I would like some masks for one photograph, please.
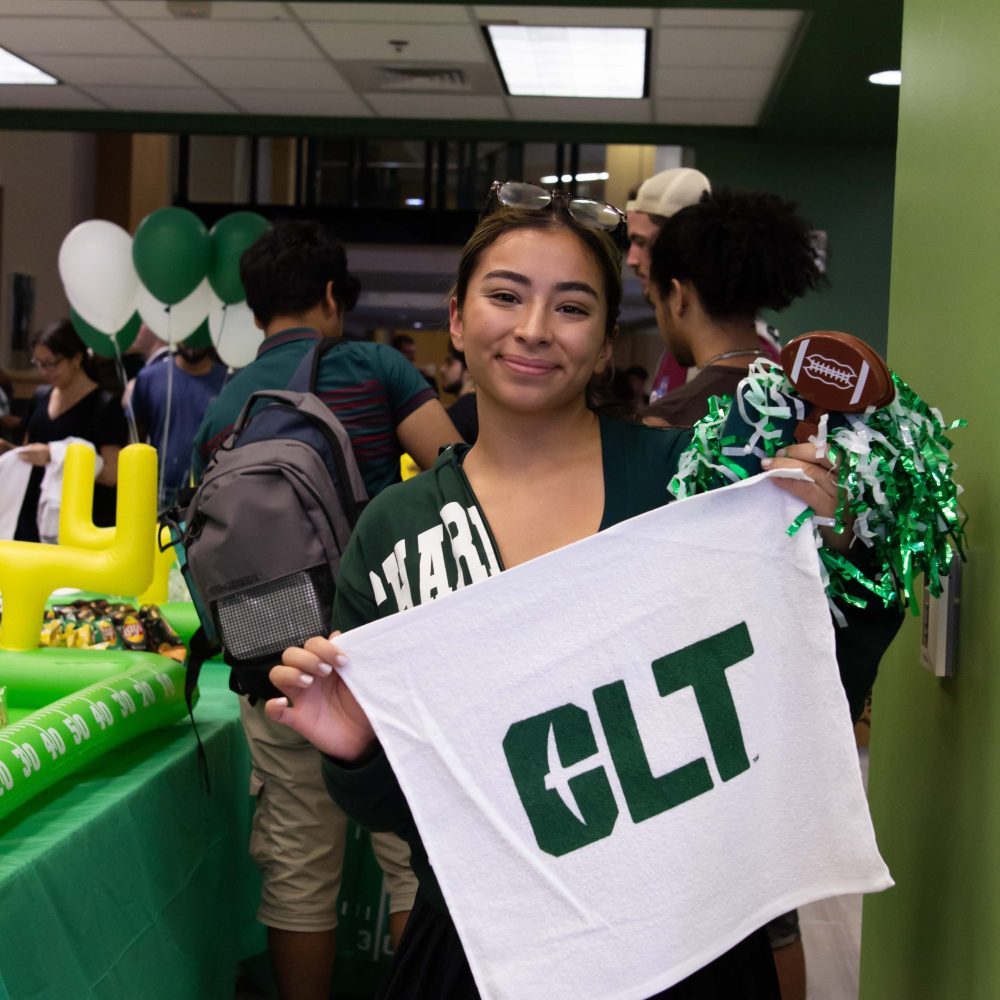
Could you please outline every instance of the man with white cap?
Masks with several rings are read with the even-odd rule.
[[[626,202],[626,212],[629,247],[627,262],[641,280],[644,295],[648,295],[649,249],[665,220],[681,209],[698,203],[704,193],[711,193],[711,184],[704,174],[694,168],[669,168],[643,181],[634,198]]]
[[[634,197],[626,202],[626,214],[629,250],[626,260],[642,283],[643,293],[648,300],[649,262],[650,248],[666,220],[682,209],[697,204],[704,194],[711,194],[711,183],[705,174],[693,168],[679,167],[662,171],[646,179],[639,187]],[[671,390],[685,384],[690,372],[665,349],[660,358],[653,378],[649,400],[653,402]],[[762,350],[774,360],[778,359],[778,343],[773,331],[762,321],[758,320],[758,333]]]

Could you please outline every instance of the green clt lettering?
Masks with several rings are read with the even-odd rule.
[[[517,790],[540,850],[559,857],[612,835],[619,810],[599,752],[590,714],[578,705],[566,704],[510,725],[502,745]],[[661,698],[692,687],[718,773],[725,783],[750,768],[739,719],[726,673],[728,668],[752,656],[754,650],[746,624],[742,623],[654,660],[650,667]],[[713,782],[705,757],[698,757],[663,775],[653,775],[624,682],[620,680],[595,688],[592,697],[632,822],[640,823],[713,789]]]

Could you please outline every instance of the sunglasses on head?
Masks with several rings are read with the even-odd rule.
[[[626,220],[625,215],[614,206],[589,199],[575,198],[565,191],[550,191],[530,183],[517,181],[493,181],[480,217],[480,221],[501,206],[531,211],[545,211],[560,203],[575,221],[586,228],[607,232],[621,251],[628,247]]]

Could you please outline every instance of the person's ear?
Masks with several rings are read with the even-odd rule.
[[[456,297],[452,296],[449,305],[449,326],[451,337],[451,341],[456,350],[464,351],[463,344],[464,340],[462,319]]]
[[[600,375],[604,373],[613,362],[613,345],[618,335],[618,326],[616,325],[609,336],[605,338],[597,358],[594,368],[594,374]]]
[[[325,291],[324,302],[325,308],[331,312],[338,320],[340,317],[340,307],[334,293],[334,284],[332,280],[327,282]]]
[[[680,281],[675,278],[671,280],[671,287],[668,299],[678,317],[684,316],[690,310],[695,292],[692,284],[688,281]]]

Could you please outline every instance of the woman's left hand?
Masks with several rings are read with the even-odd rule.
[[[813,510],[818,517],[833,518],[840,500],[837,467],[831,462],[827,449],[823,450],[817,458],[817,447],[809,443],[791,445],[780,450],[773,459],[762,459],[762,467],[766,470],[788,468],[801,470],[809,477],[809,481],[776,478],[772,480],[778,487],[798,497]],[[824,525],[820,529],[827,547],[845,553],[850,545],[853,536],[849,521],[846,530],[839,534]]]
[[[37,443],[24,445],[18,456],[23,460],[34,466],[43,466],[48,464],[50,460],[50,453],[48,445],[43,443]]]

